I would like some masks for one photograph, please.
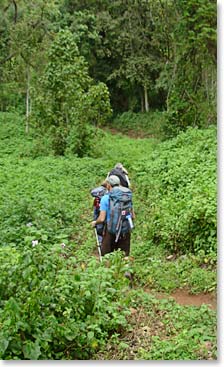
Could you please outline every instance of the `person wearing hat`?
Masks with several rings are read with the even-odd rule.
[[[128,174],[128,172],[125,167],[124,167],[122,163],[116,163],[116,164],[112,170],[108,173],[107,178],[113,175],[115,175],[119,177],[120,181],[120,185],[122,185],[124,187],[130,188],[131,186]]]
[[[115,250],[121,249],[125,252],[125,256],[129,256],[130,250],[130,232],[123,235],[119,238],[117,242],[115,242],[115,235],[109,233],[107,229],[107,225],[106,226],[102,241],[101,250],[102,256]],[[98,224],[106,222],[108,223],[110,219],[110,213],[109,192],[115,187],[120,185],[120,180],[118,176],[112,175],[106,178],[108,193],[103,196],[101,200],[100,207],[100,213],[97,219],[91,222],[93,227],[94,227]]]

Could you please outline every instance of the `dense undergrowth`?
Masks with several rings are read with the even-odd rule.
[[[216,359],[216,314],[206,306],[199,308],[185,308],[170,300],[162,301],[141,291],[145,287],[159,291],[170,292],[176,288],[187,287],[191,293],[216,291],[216,127],[204,130],[191,129],[172,140],[162,143],[149,139],[131,139],[120,134],[115,136],[101,131],[94,157],[77,158],[70,155],[63,157],[55,157],[35,139],[24,136],[23,120],[16,115],[3,113],[0,117],[1,138],[0,143],[0,185],[1,189],[0,216],[1,243],[0,252],[0,359],[121,359]],[[95,236],[90,224],[92,216],[92,200],[89,190],[101,182],[114,164],[120,160],[129,170],[133,188],[136,222],[132,237],[131,262],[127,263],[119,252],[107,255],[101,264],[95,255],[96,251]],[[156,330],[152,327],[146,343],[133,356],[130,351],[132,343],[125,333],[136,329],[137,324],[130,321],[132,308],[141,309],[151,326],[155,323],[160,323]],[[129,289],[128,280],[123,276],[126,269],[134,273],[134,289]],[[168,255],[173,255],[172,260],[167,260]]]
[[[166,119],[166,112],[157,111],[145,113],[137,113],[129,111],[118,115],[114,118],[110,126],[117,129],[123,133],[128,133],[132,132],[134,136],[139,134],[143,137],[152,137],[154,138],[165,139],[164,127]]]

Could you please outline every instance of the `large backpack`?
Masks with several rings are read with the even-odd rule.
[[[115,186],[109,193],[109,201],[110,219],[107,225],[107,229],[109,233],[116,235],[115,242],[117,242],[121,234],[125,234],[130,232],[132,228],[129,221],[131,215],[132,207],[132,191],[125,187],[119,186]]]
[[[104,196],[106,194],[107,190],[104,186],[100,186],[91,190],[91,194],[94,198],[93,207],[94,209],[93,218],[95,221],[98,217],[100,213],[100,203],[102,196]],[[98,235],[102,235],[103,233],[104,227],[104,223],[101,223],[96,225],[96,230]]]
[[[122,170],[118,168],[115,168],[111,170],[108,176],[115,175],[119,177],[121,186],[129,188],[127,187],[129,187],[129,183],[125,174]]]

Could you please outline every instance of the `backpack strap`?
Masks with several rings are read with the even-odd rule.
[[[122,225],[122,211],[123,203],[121,203],[120,206],[120,215],[118,219],[118,222],[116,228],[116,233],[117,231],[116,235],[115,242],[117,242],[120,236]]]

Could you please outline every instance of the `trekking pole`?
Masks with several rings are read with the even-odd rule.
[[[94,229],[96,237],[98,250],[99,256],[100,261],[102,262],[101,245],[100,247],[100,245],[97,233],[96,226]]]

